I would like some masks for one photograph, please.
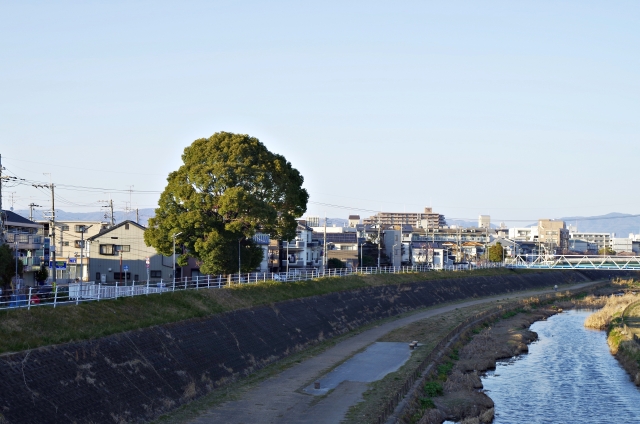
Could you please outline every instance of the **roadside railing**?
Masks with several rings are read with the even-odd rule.
[[[29,308],[43,306],[76,305],[86,302],[179,291],[184,290],[217,289],[240,284],[253,284],[270,281],[281,282],[306,281],[326,277],[343,277],[366,274],[393,274],[438,271],[462,271],[472,269],[498,268],[503,267],[504,263],[483,263],[475,265],[463,264],[446,266],[441,269],[435,269],[427,265],[420,265],[396,267],[376,267],[342,268],[302,271],[298,270],[276,273],[248,273],[224,275],[207,275],[171,280],[135,281],[124,283],[116,282],[110,283],[82,282],[61,284],[51,283],[37,286],[25,287],[0,293],[0,310],[18,308]]]

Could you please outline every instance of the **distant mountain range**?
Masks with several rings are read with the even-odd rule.
[[[637,234],[640,233],[640,215],[636,214],[624,214],[615,212],[604,215],[588,217],[565,217],[560,219],[565,221],[567,225],[577,226],[578,232],[592,232],[615,233],[616,237],[626,238],[631,233]]]
[[[604,215],[587,217],[583,216],[565,217],[560,219],[565,221],[567,225],[577,226],[578,232],[592,232],[615,233],[617,237],[628,237],[629,233],[640,234],[640,215],[618,213],[614,212]],[[69,212],[62,210],[56,210],[56,216],[57,220],[100,221],[108,222],[108,215],[106,210],[90,212]],[[155,215],[155,208],[138,209],[139,224],[147,226],[147,220]],[[116,210],[114,214],[116,223],[127,219],[136,221],[136,210],[128,213]],[[477,221],[472,221],[449,219],[446,224],[464,227],[477,227]],[[348,220],[343,218],[327,218],[328,226],[344,226],[348,224]],[[29,218],[29,210],[17,210],[13,212],[27,218]],[[44,220],[41,210],[34,213],[34,220]],[[526,226],[536,225],[535,222]],[[492,224],[492,228],[498,227]]]
[[[86,212],[68,212],[60,209],[56,209],[56,220],[63,221],[92,221],[109,222],[109,212],[105,209],[100,211]],[[147,220],[155,215],[155,209],[153,208],[138,209],[139,224],[147,226]],[[136,220],[136,211],[134,210],[130,212],[114,211],[114,218],[116,223],[123,221],[128,219],[134,221]],[[38,220],[45,220],[42,209],[34,212],[33,220]],[[26,218],[29,218],[29,210],[16,210],[14,212]]]

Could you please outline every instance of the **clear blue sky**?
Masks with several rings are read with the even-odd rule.
[[[567,1],[364,2],[140,2],[3,2],[0,15],[0,153],[10,173],[26,178],[54,183],[127,190],[133,184],[132,207],[155,207],[158,194],[135,191],[162,191],[167,173],[179,167],[181,150],[195,139],[221,131],[247,133],[262,140],[270,150],[284,154],[303,175],[311,197],[308,214],[344,217],[350,213],[371,214],[361,210],[418,210],[429,205],[446,216],[476,219],[478,214],[490,214],[494,221],[622,212],[640,213],[640,197],[636,194],[637,161],[640,156],[640,2]],[[94,210],[109,194],[61,189],[56,207],[71,211]],[[48,207],[46,195],[30,187],[19,186],[5,190],[4,206],[9,207],[12,190],[16,209],[23,209],[31,200]],[[129,193],[112,193],[117,209],[123,209]],[[346,209],[328,207],[322,204],[343,205]]]

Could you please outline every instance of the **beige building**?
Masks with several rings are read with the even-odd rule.
[[[173,275],[173,258],[164,256],[156,252],[155,248],[146,246],[144,239],[145,227],[127,219],[115,226],[104,230],[88,239],[86,250],[89,257],[89,280],[104,283],[124,282],[126,277],[127,284],[132,281],[139,282],[146,282],[148,277],[150,281],[172,281]],[[147,268],[146,259],[149,258],[149,267]],[[180,268],[176,266],[176,275]]]
[[[480,228],[484,228],[489,229],[491,226],[491,222],[490,215],[479,215],[478,223],[478,227]]]
[[[538,222],[538,242],[542,243],[552,253],[562,253],[568,250],[569,231],[566,227],[565,222],[560,220],[544,219],[540,219]]]
[[[70,281],[80,278],[84,281],[88,281],[91,279],[88,273],[88,260],[85,252],[82,251],[82,240],[96,235],[107,228],[109,224],[101,221],[85,221],[65,220],[65,221],[55,221],[56,237],[56,244],[55,248],[56,254],[56,262],[59,264],[64,263],[64,268],[56,270],[56,278],[59,282]],[[51,235],[50,226],[50,221],[43,221],[38,221],[42,226],[42,234],[48,237]]]
[[[379,223],[383,225],[391,225],[406,224],[420,228],[439,228],[446,225],[446,221],[444,215],[434,213],[430,207],[424,207],[424,213],[402,212],[381,212],[362,221],[366,225],[373,225]]]
[[[348,226],[353,228],[357,228],[355,227],[360,224],[360,216],[358,215],[349,215],[348,220]]]

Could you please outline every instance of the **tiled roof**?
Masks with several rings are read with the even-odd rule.
[[[112,231],[126,224],[130,224],[135,226],[143,230],[147,230],[145,229],[147,228],[133,221],[127,220],[124,221],[112,227],[104,229],[97,234],[91,237],[87,238],[88,241],[92,241],[103,235]]]
[[[5,218],[5,223],[20,224],[40,225],[39,224],[21,216],[11,211],[6,210],[2,210],[2,213]]]

